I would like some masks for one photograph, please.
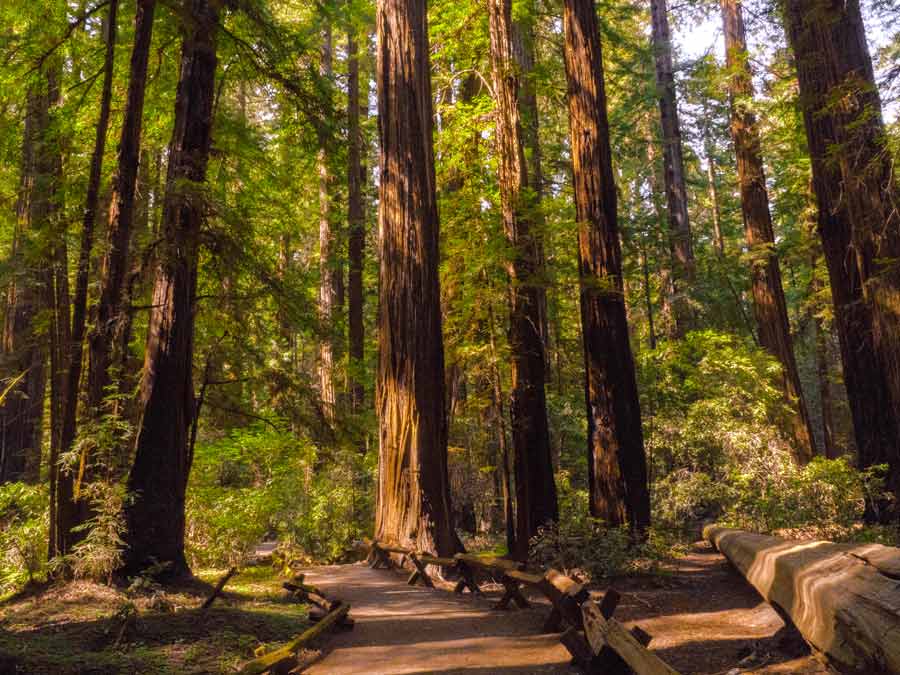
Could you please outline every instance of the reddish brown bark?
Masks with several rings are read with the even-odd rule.
[[[360,87],[360,57],[355,26],[351,23],[348,29],[347,43],[348,61],[348,209],[348,328],[350,364],[349,375],[351,404],[354,411],[360,411],[363,405],[364,393],[363,377],[364,373],[364,324],[363,319],[364,299],[363,276],[365,253],[365,188],[367,177],[364,154],[364,139],[361,129],[361,121],[368,116],[368,75],[364,76],[364,86]]]
[[[866,40],[858,0],[789,0],[786,4],[786,20],[789,39],[795,55],[808,144],[812,161],[813,185],[819,211],[819,230],[830,278],[847,389],[861,467],[885,463],[890,466],[889,487],[900,496],[900,308],[900,201],[890,153],[886,148],[880,102]],[[869,504],[868,518],[875,518],[875,504]]]
[[[96,416],[110,382],[110,368],[122,355],[115,354],[116,338],[124,326],[124,313],[130,311],[124,304],[126,274],[129,268],[130,250],[134,219],[136,187],[140,157],[142,121],[148,64],[156,0],[138,0],[135,19],[135,35],[130,64],[130,76],[124,116],[119,144],[117,169],[114,178],[106,246],[100,268],[100,292],[96,308],[95,327],[90,337],[90,365],[87,390],[87,405],[91,415]]]
[[[779,262],[775,249],[775,239],[770,211],[756,118],[751,108],[753,95],[752,73],[749,65],[741,3],[737,0],[721,0],[731,104],[730,130],[734,143],[745,233],[751,261],[751,286],[759,344],[780,362],[782,370],[782,388],[789,405],[795,412],[792,419],[793,453],[797,462],[806,463],[816,454],[814,436],[795,358]]]
[[[379,365],[377,380],[377,405],[380,427],[379,469],[375,537],[447,556],[461,547],[452,527],[447,462],[447,430],[439,282],[438,225],[432,131],[432,107],[426,7],[424,0],[380,0],[377,9],[377,77],[380,139],[381,143],[379,220],[380,260]]]
[[[12,386],[0,408],[0,482],[21,481],[36,483],[39,479],[49,340],[48,331],[35,324],[35,318],[42,310],[50,308],[45,288],[52,287],[52,275],[47,274],[49,251],[46,244],[57,179],[46,159],[54,140],[49,138],[51,121],[50,110],[59,92],[53,65],[48,64],[39,73],[27,93],[21,172],[13,248],[13,258],[16,264],[8,290],[3,336],[3,375]]]
[[[513,26],[511,16],[511,0],[489,0],[490,44],[495,102],[496,141],[499,158],[499,183],[502,221],[512,258],[508,263],[510,318],[509,336],[512,380],[511,423],[516,483],[516,555],[521,558],[527,557],[529,542],[541,526],[558,519],[558,508],[550,446],[545,393],[545,368],[544,345],[541,333],[541,282],[538,278],[540,239],[534,228],[533,216],[534,200],[530,193],[518,104],[519,82],[513,48]]]
[[[695,275],[695,265],[690,224],[687,205],[687,196],[681,132],[677,106],[671,39],[666,0],[651,0],[652,43],[655,54],[655,68],[663,147],[664,181],[668,210],[669,238],[671,243],[673,263],[671,287],[674,337],[682,336],[691,327],[693,311],[690,304],[689,298]]]
[[[153,561],[171,561],[173,575],[188,572],[184,553],[185,493],[189,471],[188,431],[195,412],[192,377],[194,313],[195,309],[199,239],[206,209],[202,195],[211,141],[216,63],[217,4],[212,0],[184,0],[186,21],[181,59],[181,71],[175,103],[175,124],[169,148],[169,161],[161,232],[140,399],[140,421],[137,432],[135,458],[128,481],[128,490],[134,497],[125,510],[126,521],[124,571],[131,574]]]
[[[565,53],[579,251],[581,316],[584,345],[586,402],[588,423],[588,460],[591,514],[613,526],[627,523],[642,532],[650,523],[649,499],[639,404],[634,365],[629,339],[622,280],[621,255],[618,232],[616,193],[612,168],[601,49],[594,0],[564,0]]]
[[[106,23],[106,48],[100,108],[83,215],[79,254],[76,275],[66,389],[61,432],[60,448],[64,453],[70,449],[75,438],[86,325],[88,281],[91,254],[98,209],[103,161],[109,124],[117,26],[118,0],[110,0]],[[73,535],[72,528],[87,518],[87,510],[74,497],[74,486],[78,471],[60,472],[57,467],[51,467],[51,491],[53,514],[50,541],[50,557],[65,555],[82,535]]]

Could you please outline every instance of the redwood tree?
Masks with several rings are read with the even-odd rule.
[[[585,365],[585,389],[588,424],[588,465],[591,514],[613,526],[627,523],[640,532],[650,523],[650,507],[639,403],[633,357],[630,346],[625,306],[617,215],[616,189],[612,167],[601,49],[594,0],[564,0],[565,55],[578,237],[581,312]]]
[[[216,64],[216,37],[218,26],[218,2],[214,0],[184,0],[185,19],[180,75],[176,97],[174,130],[169,147],[169,161],[151,313],[149,321],[134,463],[128,481],[128,491],[134,496],[125,509],[126,520],[124,572],[133,574],[154,560],[172,562],[171,573],[176,575],[188,572],[184,553],[185,493],[191,461],[188,445],[188,431],[194,412],[192,373],[194,317],[200,232],[206,209],[203,193],[211,141]]]
[[[671,281],[673,297],[674,335],[679,337],[690,327],[692,311],[688,299],[689,290],[694,281],[695,267],[692,238],[687,205],[687,195],[681,132],[677,107],[671,39],[666,0],[651,0],[651,14],[652,44],[655,55],[655,68],[663,151],[664,181],[668,210],[669,235],[672,257],[673,276]]]
[[[426,5],[425,0],[379,0],[377,8],[377,79],[380,141],[381,145],[379,209],[380,266],[379,365],[377,380],[380,452],[375,530],[377,539],[447,555],[461,548],[452,527],[447,464],[447,428],[438,266],[438,225],[432,131],[432,107]]]
[[[551,455],[546,405],[544,344],[540,329],[542,322],[540,282],[538,278],[540,239],[534,230],[533,215],[533,195],[529,194],[528,172],[525,158],[518,100],[519,90],[518,71],[513,50],[513,25],[511,17],[511,0],[489,0],[490,45],[495,101],[496,146],[499,158],[499,184],[503,227],[512,253],[508,263],[510,316],[509,334],[512,382],[511,420],[516,482],[516,555],[527,558],[529,541],[542,525],[559,518]]]
[[[748,58],[742,7],[739,0],[721,0],[731,103],[730,130],[734,143],[745,233],[751,258],[751,286],[759,344],[780,362],[782,369],[782,386],[790,406],[797,409],[792,421],[794,455],[799,462],[805,463],[815,455],[815,444],[805,397],[801,387],[791,334],[779,263],[775,248],[775,239],[770,211],[756,118],[751,108],[753,95],[752,73]]]
[[[885,144],[884,124],[858,0],[787,0],[785,7],[788,35],[795,57],[819,216],[818,227],[829,272],[846,383],[861,467],[885,463],[890,465],[889,487],[900,496],[900,313],[897,308],[900,295],[900,202],[891,154]],[[871,519],[875,514],[871,504],[867,514]]]

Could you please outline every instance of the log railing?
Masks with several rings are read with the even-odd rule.
[[[634,672],[638,675],[678,675],[647,647],[653,637],[636,626],[630,632],[612,617],[620,598],[614,589],[608,589],[598,605],[583,584],[553,569],[540,573],[526,570],[524,563],[497,557],[485,557],[459,553],[452,558],[444,558],[402,547],[385,545],[375,541],[363,540],[369,550],[368,561],[371,568],[387,568],[402,567],[407,563],[413,568],[407,583],[413,585],[419,582],[432,589],[435,584],[428,570],[429,565],[457,574],[458,580],[453,591],[458,594],[467,589],[474,594],[481,594],[476,577],[480,573],[502,583],[505,590],[495,609],[509,609],[512,602],[522,608],[530,607],[530,603],[521,590],[525,586],[541,592],[550,602],[551,611],[543,627],[543,632],[561,632],[560,639],[578,665],[589,675],[623,675]],[[399,556],[396,564],[391,555]]]

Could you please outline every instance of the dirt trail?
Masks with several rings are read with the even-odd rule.
[[[576,673],[556,634],[541,634],[541,627],[550,607],[539,597],[529,596],[536,602],[530,610],[499,611],[491,608],[497,597],[458,596],[444,589],[410,588],[399,574],[358,564],[306,569],[307,579],[330,596],[350,602],[356,629],[333,635],[325,643],[323,657],[307,671],[314,675],[448,673],[471,674]],[[742,672],[823,674],[829,671],[815,659],[802,653],[795,641],[782,641],[782,622],[775,613],[718,554],[699,548],[673,566],[671,572],[661,577],[621,580],[613,584],[623,597],[615,616],[629,626],[636,623],[655,636],[650,647],[681,673],[734,675]]]

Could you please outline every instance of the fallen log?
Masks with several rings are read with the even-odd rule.
[[[296,653],[310,642],[341,621],[348,613],[350,608],[349,604],[344,603],[334,609],[326,616],[314,625],[280,648],[256,658],[246,664],[239,672],[243,675],[260,675],[270,670],[279,668],[282,664],[290,663],[296,660]]]
[[[784,618],[792,622],[810,645],[822,653],[843,672],[900,674],[900,549],[873,545],[837,544],[825,541],[795,541],[708,525],[703,534]]]

